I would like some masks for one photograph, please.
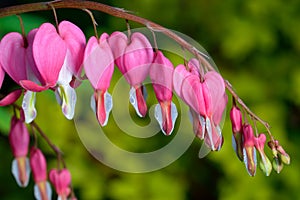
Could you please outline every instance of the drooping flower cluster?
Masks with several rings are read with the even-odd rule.
[[[6,72],[21,88],[12,92],[0,100],[0,107],[12,104],[24,93],[20,117],[13,116],[9,138],[12,150],[15,158],[12,165],[12,172],[19,186],[27,187],[31,168],[36,185],[34,190],[36,199],[51,199],[51,188],[47,180],[47,169],[46,160],[41,151],[35,145],[30,151],[30,162],[27,157],[29,145],[29,133],[25,124],[33,123],[37,115],[35,107],[35,93],[50,90],[54,91],[63,113],[67,119],[73,119],[76,101],[76,89],[84,79],[88,79],[94,90],[91,99],[91,106],[100,125],[105,126],[108,122],[110,112],[113,107],[113,100],[108,91],[115,66],[119,69],[130,86],[129,99],[139,117],[145,117],[147,113],[146,89],[143,83],[149,75],[158,103],[155,107],[155,117],[164,135],[170,135],[174,129],[178,114],[176,106],[172,101],[174,91],[189,107],[195,135],[202,140],[208,149],[215,151],[220,150],[223,144],[222,124],[228,99],[225,89],[225,84],[221,75],[210,68],[204,67],[198,59],[192,58],[184,65],[173,66],[172,62],[158,49],[154,49],[146,36],[138,32],[127,35],[118,31],[111,34],[103,33],[99,38],[92,36],[87,43],[83,33],[74,23],[63,21],[56,27],[49,23],[44,23],[40,27],[29,32],[27,36],[15,32],[6,34],[0,42],[0,88]],[[266,138],[264,134],[254,135],[252,127],[247,121],[243,122],[241,111],[234,102],[230,115],[233,134],[233,145],[238,158],[245,163],[248,172],[251,176],[255,176],[257,163],[256,150],[260,153],[260,167],[267,176],[271,173],[272,165],[264,151]],[[67,199],[71,192],[70,186],[71,178],[68,169],[54,169],[50,171],[49,177],[60,199]],[[290,158],[277,141],[271,137],[269,144],[274,156],[273,167],[278,173],[282,168],[282,163],[289,164]]]
[[[246,121],[243,123],[241,110],[239,109],[234,100],[233,106],[230,112],[230,117],[232,125],[232,133],[233,131],[232,140],[232,144],[237,156],[240,160],[244,162],[249,175],[254,176],[256,172],[257,164],[257,158],[256,151],[258,151],[260,160],[259,162],[259,166],[266,176],[269,176],[272,170],[272,165],[274,170],[278,173],[282,170],[284,164],[289,165],[290,161],[290,157],[279,144],[277,140],[272,139],[268,142],[268,146],[272,149],[273,157],[273,165],[271,163],[264,150],[266,140],[266,136],[262,133],[254,135],[252,126]]]

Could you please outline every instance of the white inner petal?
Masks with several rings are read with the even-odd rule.
[[[93,110],[94,113],[96,113],[96,103],[94,95],[91,95],[90,105],[92,110]]]
[[[103,124],[104,127],[107,123],[109,118],[110,111],[112,110],[113,104],[112,96],[106,91],[104,95],[104,102],[105,106],[106,118],[104,123]]]
[[[62,111],[66,118],[70,120],[73,119],[75,111],[76,100],[77,100],[75,89],[70,86],[69,84],[64,84],[66,85],[61,85],[59,86],[57,91],[58,91],[61,101],[62,99],[61,105]]]
[[[136,91],[134,87],[131,87],[129,94],[130,95],[129,100],[130,98],[130,102],[135,109],[136,112],[139,117],[143,117],[139,111],[138,106],[137,98],[136,95]]]
[[[35,184],[34,187],[34,195],[36,199],[37,200],[42,200],[42,198],[39,188],[37,184]],[[48,181],[46,181],[46,194],[49,200],[51,199],[52,195],[52,190],[50,185]]]
[[[26,187],[27,186],[29,182],[30,172],[30,167],[29,160],[27,157],[25,160],[26,173],[25,171],[27,178],[23,186],[19,178],[20,177],[19,172],[18,163],[16,159],[13,160],[12,163],[11,171],[18,185],[18,186],[22,187]]]
[[[37,112],[35,107],[36,97],[36,93],[31,91],[26,91],[23,98],[22,105],[22,109],[24,110],[25,120],[26,123],[30,123],[36,118]]]

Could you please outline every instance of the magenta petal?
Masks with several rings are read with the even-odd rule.
[[[4,36],[0,44],[0,55],[1,63],[3,68],[10,77],[17,83],[21,80],[27,79],[26,72],[26,55],[25,50],[26,52],[23,36],[19,33],[13,32]]]
[[[14,156],[17,157],[23,157],[27,156],[30,139],[29,133],[27,128],[24,122],[21,120],[14,117],[13,117],[11,122],[11,126],[9,134],[9,140],[12,151]]]
[[[1,89],[5,75],[5,71],[3,69],[1,65],[1,62],[0,64],[0,89]]]
[[[20,89],[18,90],[16,90],[10,93],[2,99],[0,101],[0,106],[6,106],[11,104],[18,100],[18,99],[21,95],[22,94],[22,90]]]
[[[31,149],[30,156],[30,164],[32,171],[34,179],[34,180],[36,183],[46,181],[47,179],[47,167],[46,160],[43,154],[39,148],[34,147]]]
[[[54,169],[52,169],[49,174],[49,178],[51,182],[55,188],[56,191],[58,195],[63,195],[68,196],[70,192],[70,190],[69,186],[71,182],[71,175],[69,171],[70,170],[64,169],[60,170]]]
[[[220,99],[220,100],[216,106],[213,116],[213,120],[214,124],[219,125],[221,122],[223,118],[225,109],[228,101],[228,97],[226,93],[224,93],[222,99]]]
[[[208,114],[215,112],[216,108],[217,108],[219,103],[222,99],[224,96],[225,90],[225,86],[224,81],[220,74],[214,71],[210,71],[205,74],[204,79],[205,86],[207,87],[208,91],[203,93],[204,95],[208,95],[208,97],[206,98],[210,99],[211,103],[211,105],[208,105],[207,103],[207,110]]]
[[[204,98],[203,94],[204,92],[198,76],[194,75],[191,75],[187,77],[186,78],[183,82],[182,87],[182,94],[183,98],[188,105],[195,111],[199,114],[205,116],[207,115],[206,108],[207,103],[207,99]]]
[[[110,36],[108,40],[109,45],[111,48],[113,55],[113,56],[115,59],[115,63],[123,75],[124,74],[125,74],[127,70],[124,64],[123,63],[123,56],[125,52],[125,49],[128,43],[128,41],[127,37],[123,32],[115,31]]]
[[[57,81],[61,67],[62,67],[66,55],[67,47],[65,43],[62,39],[58,34],[55,28],[52,24],[48,23],[43,23],[40,27],[37,32],[34,39],[33,46],[33,56],[36,63],[36,66],[41,75],[44,80],[45,84],[49,85],[49,87],[54,87]]]
[[[158,51],[152,65],[151,65],[149,74],[152,82],[155,94],[159,102],[168,101],[172,100],[172,94],[173,74],[174,68],[172,63],[163,55],[161,51]]]
[[[37,84],[34,82],[27,80],[23,80],[19,82],[21,83],[20,84],[24,89],[35,92],[39,92],[49,89],[49,87],[47,86],[41,86]]]
[[[99,43],[95,37],[91,37],[88,42],[85,50],[84,59],[84,67],[86,75],[90,81],[94,89],[101,90],[105,90],[109,87],[112,76],[114,69],[114,60],[112,52],[109,45],[108,44],[107,40],[108,36],[106,33],[103,33],[100,38]]]
[[[191,73],[187,71],[185,66],[183,65],[178,65],[175,69],[173,75],[173,87],[178,96],[182,98],[182,85],[184,80],[187,76],[191,75]]]
[[[142,34],[138,32],[133,33],[130,38],[127,39],[126,35],[124,33],[116,32],[110,36],[109,40],[109,44],[114,54],[115,62],[117,66],[131,86],[137,85],[141,84],[149,73],[149,66],[152,64],[153,60],[154,53],[151,45],[147,38]]]
[[[79,27],[72,23],[67,21],[63,21],[58,25],[59,34],[63,40],[64,40],[67,45],[67,47],[71,54],[71,57],[69,65],[67,66],[72,73],[76,76],[80,76],[82,63],[83,62],[83,58],[85,47],[86,41],[85,36]]]

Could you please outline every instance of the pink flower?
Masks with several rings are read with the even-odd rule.
[[[145,92],[142,83],[148,75],[150,66],[152,63],[154,57],[154,53],[151,45],[147,38],[141,33],[137,32],[133,33],[129,38],[122,32],[115,32],[111,34],[109,40],[109,44],[112,50],[115,59],[115,63],[127,81],[131,85],[130,96],[130,102],[134,107],[137,113],[140,117],[144,117],[147,112],[147,106],[145,100]]]
[[[25,187],[28,185],[29,179],[30,170],[29,161],[27,157],[30,138],[29,133],[26,126],[24,122],[24,116],[22,111],[21,113],[21,118],[19,119],[14,116],[12,117],[11,124],[11,128],[9,134],[9,140],[12,151],[15,158],[12,163],[12,172],[16,180],[17,184],[21,187]]]
[[[32,170],[33,176],[35,182],[34,191],[35,198],[38,200],[50,200],[52,195],[52,191],[50,185],[47,180],[47,166],[45,157],[39,149],[35,147],[34,146],[31,150],[30,155],[30,165]]]
[[[232,138],[233,136],[232,143],[233,147],[236,153],[236,154],[241,161],[243,160],[243,151],[242,132],[242,115],[240,109],[236,106],[234,105],[231,110],[230,112],[230,116],[232,127],[232,131],[233,133]]]
[[[67,198],[71,192],[69,185],[70,185],[71,181],[71,175],[69,171],[70,170],[64,169],[60,170],[54,169],[52,169],[49,174],[49,178],[55,189],[57,194],[58,194],[58,199],[63,200],[67,200]]]
[[[14,32],[6,34],[3,38],[0,47],[0,59],[3,68],[10,77],[18,84],[23,80],[30,80],[35,81],[39,75],[32,69],[35,65],[32,55],[31,48],[32,50],[32,42],[37,29],[33,29],[35,30],[30,31],[26,39],[19,33]],[[23,100],[23,105],[27,106],[22,106],[25,113],[25,121],[28,123],[32,121],[36,116],[36,112],[34,103],[35,101],[35,94],[31,92],[25,92]],[[6,105],[10,104],[17,100],[21,94],[21,91],[15,91],[11,94],[9,94],[5,100],[1,101],[1,104]]]
[[[155,116],[160,125],[161,128],[164,134],[170,135],[174,128],[175,121],[178,115],[176,107],[174,103],[172,103],[172,99],[173,93],[172,94],[173,75],[174,67],[172,63],[163,55],[161,51],[157,51],[153,63],[150,68],[150,77],[152,81],[155,94],[157,99],[158,99],[159,105],[157,104],[155,108]]]
[[[244,162],[247,170],[250,176],[254,176],[256,172],[256,168],[257,162],[255,146],[255,139],[251,125],[247,124],[244,124],[243,127],[243,148]]]
[[[114,60],[112,52],[107,40],[108,40],[109,34],[103,33],[98,41],[95,37],[91,37],[88,42],[85,50],[84,59],[84,67],[86,75],[87,76],[95,91],[93,97],[92,95],[91,104],[92,108],[95,112],[99,123],[103,126],[107,124],[110,112],[112,108],[113,104],[112,97],[107,91],[111,80],[114,69]]]
[[[227,96],[225,92],[225,87],[223,79],[217,72],[213,71],[208,71],[200,81],[200,67],[198,62],[194,59],[189,62],[188,67],[191,67],[187,70],[184,65],[180,65],[174,70],[173,83],[174,89],[178,95],[182,98],[184,102],[188,104],[192,111],[191,111],[193,119],[194,130],[198,137],[205,140],[206,145],[212,150],[219,150],[223,143],[223,138],[221,133],[221,129],[219,125],[222,120],[222,118],[227,102]]]
[[[37,31],[32,44],[32,56],[36,65],[31,70],[40,75],[38,76],[39,82],[43,85],[38,85],[36,81],[26,80],[20,81],[21,85],[26,89],[31,91],[38,92],[49,89],[54,89],[56,93],[56,97],[62,108],[63,113],[67,119],[73,119],[76,101],[76,94],[74,89],[70,86],[73,76],[78,78],[80,75],[82,67],[83,54],[85,46],[85,37],[81,30],[75,25],[67,21],[62,21],[58,27],[58,31],[51,23],[45,23],[41,25]]]

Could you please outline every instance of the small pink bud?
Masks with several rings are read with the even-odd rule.
[[[47,179],[47,167],[46,160],[42,152],[38,148],[32,147],[30,154],[30,164],[33,174],[34,180],[37,184],[37,182],[46,181]]]
[[[26,156],[28,152],[28,150],[30,139],[29,133],[27,128],[24,122],[20,119],[17,119],[14,115],[11,121],[11,127],[9,135],[9,139],[11,148],[15,157],[19,157]]]
[[[244,162],[246,166],[248,172],[250,176],[254,176],[256,172],[256,168],[257,162],[255,146],[255,141],[252,127],[248,124],[244,124],[243,127],[243,146]]]
[[[269,176],[272,170],[272,165],[270,161],[266,155],[264,151],[264,147],[266,139],[266,136],[264,134],[260,134],[257,139],[256,137],[255,140],[255,146],[259,153],[260,157],[260,165],[259,165],[261,169],[265,174],[267,176]]]
[[[30,165],[32,170],[35,183],[36,183],[34,187],[34,194],[36,199],[39,200],[50,200],[52,195],[52,191],[50,185],[47,180],[47,167],[46,160],[41,150],[35,147],[32,147],[30,154]]]
[[[66,200],[69,195],[71,192],[69,185],[70,185],[71,181],[71,175],[69,171],[70,170],[65,169],[59,170],[55,169],[52,169],[49,174],[49,178],[51,182],[55,188],[56,192],[61,200]]]
[[[230,112],[230,118],[232,126],[232,129],[233,133],[237,133],[242,131],[242,115],[240,110],[237,106],[233,106]]]

